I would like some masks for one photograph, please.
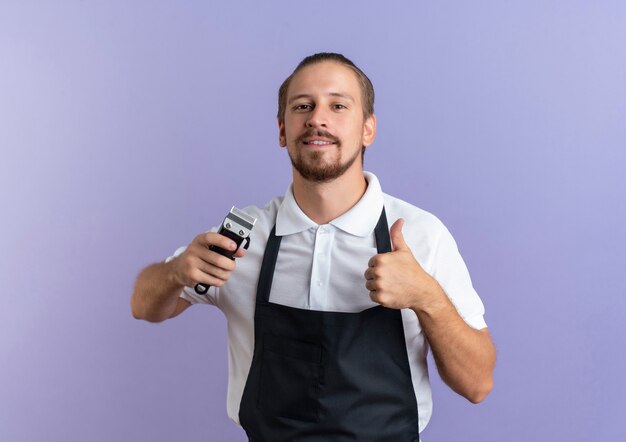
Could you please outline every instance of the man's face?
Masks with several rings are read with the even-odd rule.
[[[349,68],[334,61],[325,61],[308,66],[299,71],[292,79],[287,92],[287,96],[284,121],[279,121],[279,142],[282,147],[287,147],[291,161],[295,169],[305,179],[315,182],[327,182],[337,178],[353,167],[361,168],[361,147],[371,144],[375,135],[375,119],[373,115],[364,120],[361,89],[356,74]]]

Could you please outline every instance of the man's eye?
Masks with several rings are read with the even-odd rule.
[[[337,109],[346,109],[346,106],[342,104],[336,104],[333,106]]]
[[[297,105],[293,108],[296,110],[308,110],[312,108],[313,107],[309,104],[299,104],[301,105]]]

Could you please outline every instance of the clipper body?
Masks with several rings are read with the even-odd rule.
[[[256,218],[254,218],[233,206],[220,227],[218,233],[228,237],[238,245],[235,251],[226,250],[220,247],[213,245],[208,248],[234,261],[234,255],[239,248],[243,245],[243,249],[248,249],[250,241],[250,233],[256,222]],[[207,293],[210,286],[199,283],[195,287],[196,293],[203,295]]]

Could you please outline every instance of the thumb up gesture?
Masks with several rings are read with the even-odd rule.
[[[402,232],[404,221],[401,217],[390,227],[390,237],[392,244],[392,252],[374,255],[369,261],[367,269],[364,274],[366,287],[370,292],[370,298],[375,302],[389,308],[398,309],[406,308],[419,309],[436,292],[438,285],[434,279],[424,271],[413,255],[405,241]]]

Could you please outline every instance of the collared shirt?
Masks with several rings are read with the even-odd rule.
[[[229,376],[227,406],[228,416],[237,423],[240,403],[253,355],[255,297],[260,268],[268,236],[275,222],[277,235],[283,237],[276,265],[270,298],[271,302],[297,308],[327,311],[356,312],[375,306],[366,288],[364,275],[369,259],[377,253],[374,230],[384,204],[389,226],[399,218],[404,218],[403,236],[416,259],[425,270],[438,281],[465,322],[475,329],[485,328],[484,307],[471,282],[470,276],[453,238],[441,221],[432,214],[382,192],[378,179],[372,173],[364,172],[368,184],[366,192],[357,204],[344,214],[327,224],[319,225],[306,216],[297,204],[290,186],[284,196],[273,198],[264,208],[248,207],[242,210],[258,220],[251,234],[251,243],[245,257],[237,260],[237,267],[227,282],[221,288],[211,287],[205,296],[196,294],[193,288],[185,287],[180,296],[193,304],[201,303],[216,305],[226,315],[228,331]],[[428,345],[416,315],[412,310],[403,309],[402,316],[413,385],[418,404],[420,433],[428,422],[432,411],[432,399],[426,363]],[[181,254],[186,248],[181,246],[166,262]]]

